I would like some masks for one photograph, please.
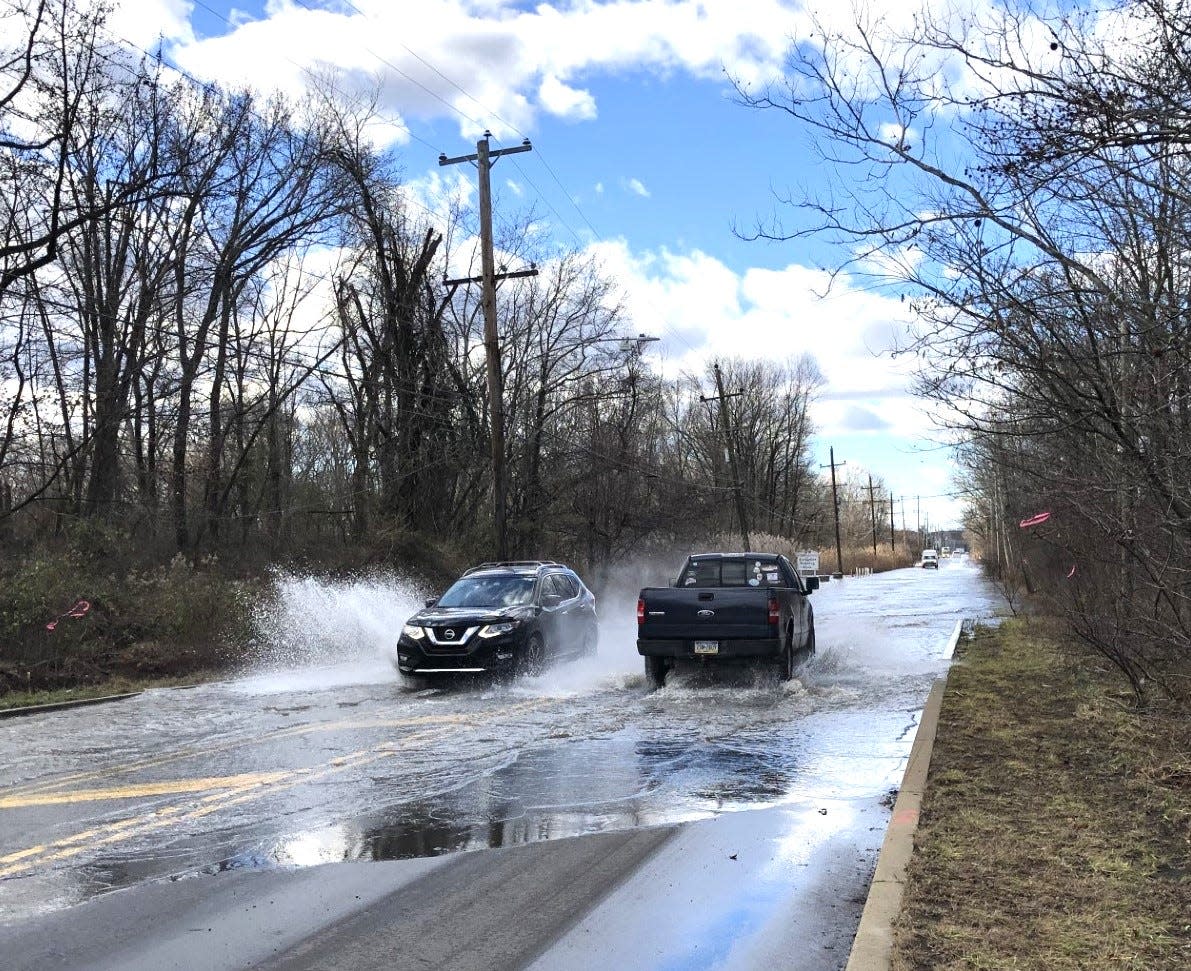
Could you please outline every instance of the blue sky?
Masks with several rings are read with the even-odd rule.
[[[813,188],[828,174],[802,132],[783,114],[749,110],[735,103],[726,73],[759,83],[778,74],[790,43],[810,30],[802,4],[781,0],[558,0],[533,4],[491,0],[277,0],[228,3],[218,0],[124,0],[112,29],[147,50],[161,43],[169,61],[198,76],[296,92],[304,83],[303,69],[333,68],[356,83],[379,83],[386,119],[406,127],[389,131],[414,186],[470,176],[463,166],[439,171],[437,153],[467,154],[483,127],[490,127],[500,145],[531,137],[536,151],[500,161],[493,174],[498,206],[507,211],[534,204],[555,239],[596,252],[624,288],[634,330],[659,335],[658,363],[669,370],[696,367],[715,356],[815,356],[828,383],[813,415],[820,430],[816,457],[826,463],[829,444],[852,472],[880,474],[898,496],[931,496],[922,503],[934,524],[957,524],[961,505],[941,495],[951,491],[952,458],[924,407],[909,395],[911,361],[884,353],[909,322],[907,304],[844,279],[822,300],[828,281],[822,270],[843,256],[820,241],[749,242],[735,235],[775,212],[774,190]],[[780,212],[788,222],[799,217],[788,207]]]

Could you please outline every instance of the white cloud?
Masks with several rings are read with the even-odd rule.
[[[602,195],[604,192],[604,184],[601,182],[597,182],[594,187],[594,190],[597,195]]]
[[[815,359],[826,383],[812,413],[822,443],[847,444],[854,460],[863,462],[865,454],[877,455],[873,466],[899,494],[946,492],[954,466],[945,450],[922,453],[922,447],[940,436],[929,409],[911,394],[914,359],[890,354],[911,324],[911,310],[899,300],[852,287],[846,278],[831,279],[826,272],[794,264],[778,269],[751,268],[739,274],[713,256],[700,251],[634,252],[623,239],[594,244],[592,248],[607,272],[622,285],[632,329],[663,338],[657,351],[662,372],[672,377],[683,371],[701,372],[712,358],[738,357],[783,361],[808,353]]]
[[[195,5],[187,0],[121,0],[109,16],[107,26],[109,31],[120,39],[130,42],[136,47],[153,52],[160,38],[169,42],[191,43],[195,39],[189,20]]]
[[[622,184],[626,190],[643,198],[649,198],[651,194],[644,184],[638,179],[634,177],[622,180]]]
[[[732,3],[701,0],[559,0],[522,9],[505,0],[422,0],[414,17],[407,6],[386,0],[357,0],[342,10],[307,9],[289,0],[269,0],[264,18],[239,24],[223,36],[197,40],[179,34],[173,54],[187,70],[206,77],[296,92],[303,86],[307,71],[331,68],[365,86],[379,81],[384,110],[404,118],[421,119],[455,115],[464,134],[472,137],[487,127],[502,138],[530,128],[538,111],[583,121],[597,117],[596,98],[577,81],[593,74],[630,68],[662,76],[680,71],[702,79],[720,79],[725,68],[732,75],[756,80],[776,76],[800,19],[787,0],[738,0]],[[182,0],[136,0],[170,9],[189,8]]]
[[[524,194],[524,188],[518,183],[510,179],[506,181],[506,186],[518,197],[522,197]]]
[[[539,100],[545,110],[560,117],[575,120],[591,120],[597,117],[596,103],[590,92],[570,87],[566,85],[553,75],[548,75],[539,87]]]

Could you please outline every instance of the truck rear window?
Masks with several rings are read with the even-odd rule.
[[[691,560],[678,579],[678,587],[784,587],[789,585],[777,561],[746,558]]]

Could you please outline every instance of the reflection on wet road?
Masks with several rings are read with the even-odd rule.
[[[0,923],[67,906],[109,889],[221,870],[420,857],[707,817],[775,805],[820,805],[830,800],[877,798],[897,781],[930,680],[946,665],[940,652],[958,617],[988,615],[995,607],[974,566],[955,561],[937,572],[910,570],[828,584],[815,597],[819,653],[794,682],[781,684],[771,672],[679,670],[660,693],[647,694],[635,650],[632,608],[605,607],[600,656],[509,686],[470,682],[411,692],[398,684],[377,651],[384,644],[367,629],[390,630],[355,602],[364,632],[331,663],[291,665],[189,690],[154,690],[129,701],[0,723]]]

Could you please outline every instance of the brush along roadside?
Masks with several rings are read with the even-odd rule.
[[[1035,968],[1053,971],[1090,967],[1158,971],[1191,967],[1191,722],[1186,711],[1144,712],[1132,708],[1129,688],[1112,672],[1037,620],[1008,622],[996,630],[982,629],[956,653],[963,661],[950,672],[901,910],[896,926],[892,969]]]

